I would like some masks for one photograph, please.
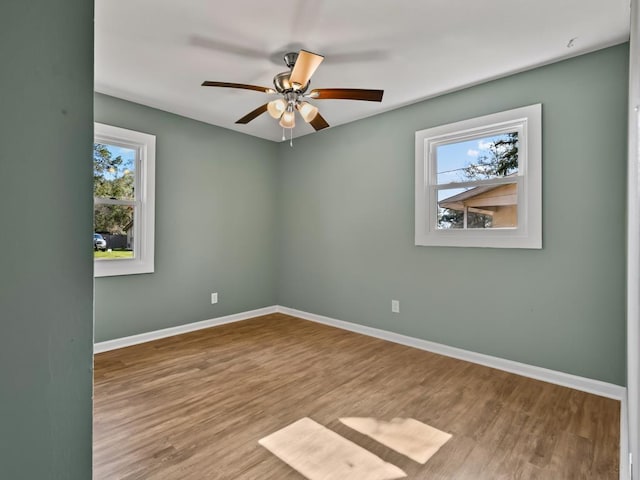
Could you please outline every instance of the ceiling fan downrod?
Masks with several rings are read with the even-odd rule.
[[[298,57],[298,52],[289,52],[284,55],[283,59],[288,68],[293,69],[294,66]]]

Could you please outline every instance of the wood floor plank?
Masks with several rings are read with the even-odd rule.
[[[94,480],[253,479],[302,480],[302,476],[259,445],[257,440],[301,418],[307,416],[404,470],[413,479],[551,479],[596,478],[604,480],[618,478],[619,402],[516,375],[279,314],[273,314],[237,323],[216,327],[96,355],[94,373]],[[380,418],[411,417],[454,436],[423,466],[339,423],[338,418],[347,416]]]

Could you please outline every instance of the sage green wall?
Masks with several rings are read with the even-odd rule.
[[[296,140],[293,148],[280,144],[280,241],[279,304],[351,322],[371,326],[474,351],[617,384],[625,385],[625,220],[626,116],[628,45],[621,45],[449,94]],[[543,250],[414,247],[414,131],[538,102],[543,103]],[[390,313],[391,298],[400,300],[400,314]]]
[[[96,279],[96,342],[278,304],[504,358],[624,385],[624,261],[627,45],[622,45],[487,83],[295,140],[293,150],[286,143],[275,144],[114,98],[96,94],[96,121],[157,134],[156,273]],[[414,134],[415,130],[539,102],[543,104],[543,250],[416,247],[413,243]],[[401,300],[401,314],[390,314],[390,299]],[[209,305],[209,293],[219,291],[220,304]]]
[[[93,3],[82,0],[33,0],[0,2],[0,215],[2,225],[0,232],[0,478],[8,480],[91,479],[91,437],[93,265],[91,245],[92,221],[91,166],[87,159],[91,153],[93,105]]]
[[[95,282],[95,338],[98,342],[274,305],[276,301],[276,230],[274,225],[277,175],[277,144],[108,96],[97,94],[95,98],[95,120],[100,122],[156,135],[156,196],[155,273],[148,274],[97,278]],[[219,292],[219,303],[211,306],[210,297],[211,292]]]

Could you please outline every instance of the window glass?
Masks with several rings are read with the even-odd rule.
[[[133,225],[135,207],[127,205],[97,204],[94,207],[94,251],[94,258],[99,259],[111,259],[134,258]],[[102,236],[105,243],[103,247],[100,241],[96,242],[95,234]]]
[[[106,144],[95,143],[93,152],[94,178],[94,197],[116,199],[124,199],[133,200],[135,197],[135,180],[136,150],[129,148]]]
[[[100,260],[131,259],[135,257],[134,250],[133,234],[135,203],[135,187],[136,149],[118,145],[105,143],[94,143],[93,156],[94,188],[94,258]],[[102,237],[96,239],[96,234]]]
[[[510,132],[505,134],[486,136],[469,140],[459,141],[436,146],[437,184],[443,184],[497,178],[512,175],[518,172],[518,132]]]
[[[465,188],[442,189],[438,191],[437,228],[442,230],[447,229],[468,229],[515,228],[518,224],[517,218],[518,186],[516,182],[507,184],[487,185]]]

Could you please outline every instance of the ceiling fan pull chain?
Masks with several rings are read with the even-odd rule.
[[[283,126],[282,133],[283,131],[282,136],[282,140],[285,141],[286,139],[285,133],[285,129]]]
[[[291,128],[290,131],[290,147],[293,147],[293,128]]]

